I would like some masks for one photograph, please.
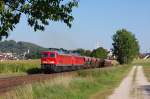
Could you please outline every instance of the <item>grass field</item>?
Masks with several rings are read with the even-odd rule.
[[[147,60],[141,59],[137,59],[139,60],[133,60],[135,61],[131,64],[139,66],[140,65],[145,67],[146,66],[150,66],[150,59],[145,59]]]
[[[148,60],[142,60],[138,61],[138,64],[143,66],[144,71],[145,75],[150,83],[150,59],[146,59]]]
[[[40,69],[40,60],[23,60],[15,61],[11,60],[9,61],[1,61],[0,64],[0,74],[12,74],[19,73],[17,74],[24,73],[36,73],[41,71],[39,71]]]
[[[74,77],[67,75],[69,76],[63,76],[56,78],[53,80],[46,81],[32,84],[21,86],[12,91],[11,91],[7,93],[3,96],[0,98],[4,99],[8,99],[13,97],[13,99],[89,99],[87,98],[92,99],[92,98],[97,96],[97,91],[99,96],[100,94],[101,99],[105,99],[107,95],[111,93],[114,87],[115,88],[117,86],[124,76],[128,73],[131,66],[119,66],[117,67],[112,67],[100,69],[96,69],[84,70],[78,71],[78,75]]]

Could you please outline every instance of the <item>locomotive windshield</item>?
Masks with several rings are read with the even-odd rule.
[[[56,53],[50,52],[42,52],[41,54],[41,58],[56,58]]]
[[[48,57],[48,53],[42,53],[41,57],[43,58],[47,58]]]
[[[53,53],[51,53],[50,56],[51,58],[55,58],[55,54]]]

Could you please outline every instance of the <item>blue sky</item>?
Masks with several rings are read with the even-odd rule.
[[[8,39],[12,39],[18,41],[26,41],[30,42],[46,47],[68,48],[69,49],[81,48],[90,49],[94,49],[97,41],[99,41],[101,46],[108,49],[112,48],[112,36],[118,29],[125,28],[130,31],[133,32],[139,41],[141,47],[141,51],[143,52],[150,51],[150,43],[149,45],[150,39],[150,8],[149,3],[150,5],[150,0],[80,0],[79,5],[79,7],[74,9],[72,14],[75,18],[75,19],[72,25],[72,28],[70,30],[64,23],[58,22],[51,22],[49,26],[47,26],[45,31],[43,32],[34,32],[33,29],[28,26],[26,22],[26,18],[22,16],[21,22],[19,23],[14,31],[10,33],[10,35]]]

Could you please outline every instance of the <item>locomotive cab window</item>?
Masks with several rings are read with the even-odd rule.
[[[47,58],[48,57],[48,53],[42,53],[41,57],[43,58]]]
[[[51,58],[55,58],[55,54],[53,53],[51,53],[50,56]]]

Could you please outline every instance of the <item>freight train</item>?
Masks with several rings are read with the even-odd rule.
[[[98,58],[90,57],[76,55],[70,54],[61,54],[56,51],[42,51],[41,54],[41,68],[43,71],[56,72],[70,71],[82,69],[93,68],[98,68],[102,67],[106,65],[112,65],[111,61],[103,60]]]

